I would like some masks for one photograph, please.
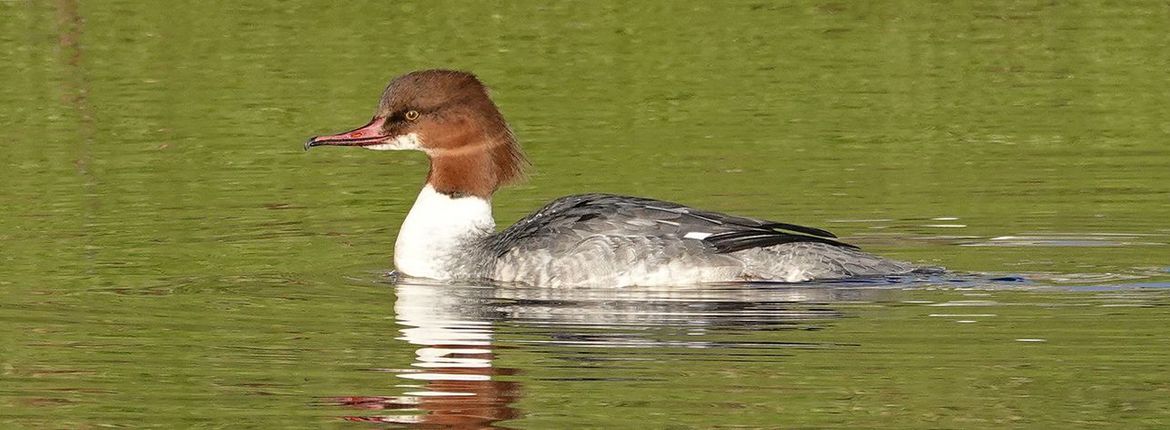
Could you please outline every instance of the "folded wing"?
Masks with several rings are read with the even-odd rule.
[[[514,248],[542,247],[553,249],[574,245],[580,241],[597,236],[640,237],[655,237],[663,240],[698,240],[717,253],[731,253],[748,249],[797,242],[813,242],[853,249],[858,247],[838,241],[831,232],[815,228],[694,209],[676,203],[644,198],[604,194],[583,194],[560,198],[494,236],[492,245],[499,256]]]

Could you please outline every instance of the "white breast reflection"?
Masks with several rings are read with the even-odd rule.
[[[396,371],[398,395],[331,398],[334,405],[380,411],[376,415],[346,416],[346,420],[400,424],[428,428],[504,428],[497,423],[522,417],[523,413],[514,406],[524,393],[518,380],[521,370],[496,366],[498,331],[508,332],[507,352],[550,355],[549,347],[601,351],[634,348],[639,350],[683,347],[693,350],[709,350],[708,357],[722,356],[721,348],[754,349],[773,354],[778,349],[820,348],[825,345],[752,341],[742,336],[713,336],[709,334],[729,330],[738,331],[807,329],[841,316],[829,306],[833,303],[867,301],[889,290],[861,285],[717,285],[685,288],[555,289],[508,286],[466,286],[401,283],[395,286],[396,301],[394,308],[399,335],[397,339],[415,347],[415,357],[409,368]],[[569,354],[556,358],[561,360],[588,359],[587,354]],[[525,374],[538,373],[544,369],[524,369]]]

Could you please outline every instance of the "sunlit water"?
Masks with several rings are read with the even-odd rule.
[[[1029,426],[1063,420],[1109,425],[1124,417],[1141,417],[1137,404],[1149,404],[1166,391],[1158,382],[1165,352],[1147,351],[1143,336],[1164,337],[1161,325],[1142,328],[1141,320],[1165,318],[1168,295],[1164,285],[1060,288],[1040,287],[1018,278],[887,279],[799,285],[767,284],[660,289],[634,288],[553,290],[521,287],[396,285],[394,306],[399,339],[416,349],[410,366],[364,369],[386,374],[384,393],[363,392],[322,398],[317,405],[336,407],[345,420],[361,422],[484,427],[522,418],[518,424],[536,427],[583,425],[628,427],[635,421],[655,425],[775,427],[782,424],[820,426],[818,415],[838,416],[844,424],[874,420],[894,428],[920,422],[996,426],[1014,423]],[[1127,368],[1125,376],[1111,371]],[[1110,382],[1118,376],[1129,382]]]
[[[262,2],[240,5],[0,0],[0,123],[5,129],[0,186],[0,428],[194,427],[477,428],[1164,428],[1170,424],[1170,125],[1170,41],[1165,4],[984,2],[973,4],[806,2],[574,3]],[[528,181],[496,195],[496,218],[504,226],[557,196],[584,191],[652,196],[710,209],[821,227],[880,255],[950,268],[946,275],[827,283],[723,285],[701,287],[549,290],[511,286],[399,284],[387,276],[394,235],[426,172],[422,155],[343,150],[302,153],[305,137],[364,124],[384,83],[394,75],[429,66],[473,70],[487,83],[536,167]]]

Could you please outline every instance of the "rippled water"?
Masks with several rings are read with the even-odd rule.
[[[1170,318],[1170,120],[1168,12],[1164,4],[1002,2],[959,4],[810,2],[618,3],[255,2],[248,5],[0,1],[0,122],[6,130],[0,174],[0,428],[156,427],[759,428],[1163,428],[1170,424]],[[498,222],[506,225],[558,195],[595,191],[652,196],[715,210],[823,227],[877,254],[952,269],[946,276],[800,284],[715,285],[700,288],[543,290],[510,286],[397,284],[388,275],[394,235],[426,172],[422,155],[357,151],[301,152],[305,137],[363,124],[389,77],[426,66],[474,70],[487,83],[536,167],[527,183],[502,191],[495,200]]]
[[[1163,326],[1141,323],[1166,317],[1167,291],[1116,287],[1077,291],[1022,285],[1019,279],[896,280],[810,285],[711,286],[702,288],[558,290],[471,286],[396,285],[397,339],[415,348],[410,366],[363,369],[384,374],[386,388],[319,399],[349,421],[404,424],[486,426],[514,419],[520,427],[598,426],[615,427],[682,425],[700,427],[850,426],[858,422],[878,427],[1044,425],[1073,420],[1084,424],[1159,423],[1166,352],[1147,350],[1140,338],[1165,338]]]

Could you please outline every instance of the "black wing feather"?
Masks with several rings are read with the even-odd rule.
[[[837,236],[830,232],[822,229],[797,225],[785,223],[773,222],[765,227],[776,229],[789,230],[813,236],[829,238],[837,238]]]
[[[793,234],[772,230],[747,230],[718,234],[702,239],[714,246],[719,253],[730,253],[752,248],[765,247],[787,243],[802,242],[813,242],[855,249],[860,249],[853,245],[822,237]]]

